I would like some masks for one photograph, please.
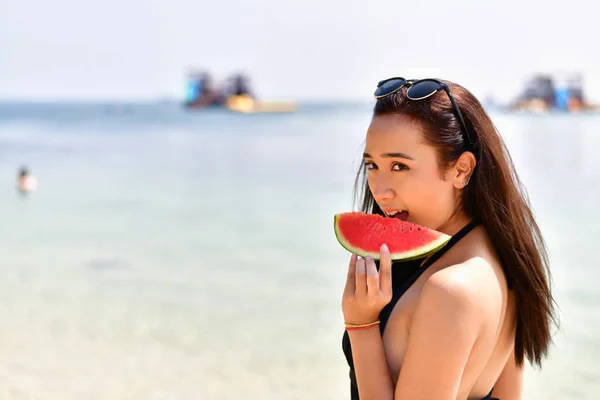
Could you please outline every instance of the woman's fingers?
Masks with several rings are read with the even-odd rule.
[[[365,261],[362,257],[356,261],[356,283],[355,294],[358,296],[362,296],[366,295],[367,291],[366,272],[366,268]]]
[[[355,293],[356,277],[356,268],[357,256],[353,254],[350,258],[347,279],[344,291],[345,294],[349,294],[353,295]]]
[[[367,285],[367,291],[369,295],[378,295],[380,290],[379,274],[376,266],[374,261],[372,257],[367,257],[365,260],[366,265]]]
[[[381,291],[385,296],[389,296],[391,299],[392,293],[392,262],[390,253],[388,248],[384,243],[380,249],[380,261],[379,280],[379,284]]]

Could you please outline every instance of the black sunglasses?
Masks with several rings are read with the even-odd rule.
[[[377,99],[385,97],[397,92],[404,86],[409,85],[406,93],[406,97],[411,100],[421,100],[429,97],[436,93],[442,88],[447,94],[462,125],[467,143],[467,149],[474,150],[474,144],[467,128],[465,121],[457,104],[449,89],[448,85],[436,79],[431,78],[416,80],[410,80],[400,77],[393,77],[379,82],[374,94]]]

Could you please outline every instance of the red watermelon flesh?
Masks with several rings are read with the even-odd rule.
[[[368,214],[361,212],[349,212],[334,215],[334,228],[337,239],[342,246],[349,251],[361,257],[370,256],[375,259],[380,259],[380,247],[384,243],[388,246],[392,260],[408,260],[422,258],[437,251],[448,242],[450,236],[440,232],[396,218],[389,218],[374,214]]]

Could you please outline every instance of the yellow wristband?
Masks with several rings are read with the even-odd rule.
[[[345,323],[345,326],[348,328],[359,328],[368,327],[376,325],[380,323],[380,320],[376,320],[376,321],[370,323],[364,324],[351,324]]]

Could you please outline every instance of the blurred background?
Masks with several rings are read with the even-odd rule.
[[[589,1],[556,2],[508,0],[494,4],[472,0],[413,2],[337,0],[296,2],[227,0],[220,2],[181,0],[2,0],[0,12],[0,399],[348,399],[348,368],[341,349],[342,328],[341,297],[349,256],[333,236],[333,214],[352,209],[352,189],[378,80],[392,76],[445,78],[464,85],[483,101],[511,151],[547,240],[561,325],[543,370],[527,368],[525,399],[600,399],[600,328],[599,255],[593,238],[599,237],[600,147],[600,53],[594,51],[599,5]]]

